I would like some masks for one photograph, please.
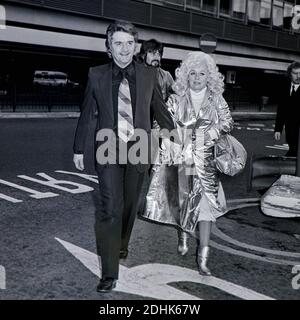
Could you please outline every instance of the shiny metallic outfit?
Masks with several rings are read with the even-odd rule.
[[[150,186],[146,200],[146,205],[143,216],[149,219],[160,222],[180,226],[184,231],[194,232],[198,221],[214,221],[226,212],[226,200],[214,159],[214,145],[217,139],[223,134],[229,133],[233,127],[233,121],[227,104],[222,95],[215,95],[208,89],[197,116],[188,89],[184,96],[171,95],[167,103],[169,110],[172,114],[177,124],[177,131],[182,144],[175,144],[167,139],[163,139],[160,155],[160,163],[153,166]],[[169,150],[171,155],[167,155]]]

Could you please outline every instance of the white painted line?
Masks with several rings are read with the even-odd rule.
[[[116,291],[124,292],[141,296],[164,300],[201,300],[201,298],[194,296],[169,286],[168,283],[175,282],[191,282],[198,283],[214,287],[242,299],[251,300],[274,300],[274,299],[249,289],[212,276],[200,276],[198,272],[190,269],[172,265],[160,264],[147,264],[130,268],[120,265],[119,280],[116,287]],[[54,238],[59,242],[77,259],[83,263],[83,265],[100,278],[100,265],[99,263],[100,257],[95,254],[63,240]]]
[[[216,236],[224,241],[242,248],[255,251],[262,253],[267,253],[269,254],[281,256],[293,258],[299,258],[300,260],[300,253],[284,251],[274,250],[261,247],[248,244],[238,241],[232,238],[225,234],[215,225],[214,225],[212,229],[212,233]],[[297,264],[296,261],[295,264]]]
[[[275,144],[274,146],[277,147],[281,147],[288,148],[288,145],[287,144],[279,145]]]
[[[3,184],[17,189],[21,190],[30,194],[29,196],[36,199],[40,199],[54,197],[58,196],[59,195],[51,192],[42,192],[18,185],[5,180],[0,179],[0,184]]]
[[[211,246],[222,251],[239,256],[251,259],[265,262],[270,263],[284,265],[299,265],[300,263],[300,262],[277,259],[269,257],[264,257],[250,253],[238,250],[222,245],[219,244],[214,241],[211,240],[210,243]]]
[[[224,241],[243,248],[251,250],[260,252],[263,254],[269,253],[270,254],[279,256],[295,258],[300,258],[300,254],[295,252],[284,252],[277,250],[273,250],[243,243],[230,237],[225,234],[214,225],[212,229],[212,233]],[[228,253],[255,260],[271,263],[283,265],[300,265],[300,262],[292,261],[284,259],[278,259],[270,257],[266,257],[234,249],[230,247],[223,245],[219,244],[211,239],[210,244],[217,249],[224,251]],[[228,200],[232,207],[241,208],[246,205],[250,205],[252,200],[254,205],[254,201],[258,199],[256,198],[245,199],[232,199]]]
[[[249,131],[259,131],[262,129],[260,128],[255,128],[247,127],[246,129]]]
[[[58,180],[44,173],[39,173],[35,174],[43,178],[45,180],[42,180],[30,177],[26,175],[18,175],[18,177],[27,180],[47,186],[53,188],[64,191],[69,193],[76,194],[84,193],[93,191],[94,190],[92,187],[81,184],[78,183],[65,180]],[[73,187],[71,188],[65,187],[67,186],[65,185],[70,185]]]
[[[270,132],[274,132],[274,129],[266,128],[261,129],[264,131]]]
[[[80,177],[89,181],[93,182],[97,184],[99,183],[98,181],[98,177],[97,175],[93,175],[83,174],[76,172],[72,172],[60,170],[56,170],[55,172],[59,173],[72,175]]]
[[[266,146],[266,148],[268,148],[280,150],[288,150],[288,147],[280,146]]]
[[[251,127],[265,127],[265,124],[257,123],[248,123],[247,125]]]
[[[24,201],[14,198],[13,198],[4,194],[0,193],[0,199],[1,199],[14,203],[19,203]]]

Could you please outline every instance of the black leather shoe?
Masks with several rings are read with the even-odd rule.
[[[119,258],[122,259],[126,259],[128,255],[128,249],[121,249],[120,251]]]
[[[106,279],[101,279],[97,287],[97,292],[106,293],[111,292],[116,286],[116,284],[117,280],[113,278],[104,278]]]

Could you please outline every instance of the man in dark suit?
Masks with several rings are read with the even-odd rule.
[[[296,157],[297,155],[299,133],[300,117],[300,88],[299,90],[300,82],[300,62],[294,62],[290,64],[287,70],[287,74],[290,80],[285,86],[282,91],[279,100],[277,113],[275,125],[275,134],[274,136],[276,140],[280,140],[283,127],[285,128],[286,140],[289,146],[289,149],[286,155],[289,156]]]
[[[96,110],[98,110],[96,131],[98,137],[108,129],[116,138],[116,150],[110,153],[115,156],[115,160],[103,164],[104,155],[100,151],[101,147],[108,141],[96,141],[96,169],[99,181],[100,197],[100,205],[97,209],[95,227],[98,253],[101,257],[102,271],[102,277],[97,287],[97,292],[109,292],[115,288],[119,270],[119,258],[127,258],[129,241],[137,210],[139,195],[145,172],[149,169],[150,162],[134,164],[127,156],[125,162],[120,161],[120,155],[124,160],[124,145],[126,153],[134,144],[134,132],[141,130],[146,133],[147,140],[149,139],[151,127],[151,114],[155,117],[161,127],[170,130],[174,129],[174,123],[164,103],[158,80],[157,70],[144,67],[132,60],[136,49],[138,36],[136,29],[131,23],[116,21],[108,26],[106,33],[106,45],[108,53],[113,59],[111,63],[91,68],[90,70],[81,113],[76,131],[74,145],[74,163],[77,169],[84,170],[83,155],[88,129],[92,122]]]

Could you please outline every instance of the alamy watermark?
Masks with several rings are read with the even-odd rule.
[[[6,11],[4,6],[2,5],[0,5],[0,29],[6,29]]]
[[[188,175],[195,174],[195,170],[191,170],[197,162],[197,168],[204,167],[205,139],[204,140],[205,132],[201,129],[183,129],[179,131],[175,129],[171,131],[164,129],[159,130],[153,129],[149,132],[142,129],[135,129],[134,134],[129,143],[125,143],[120,139],[118,139],[116,133],[111,129],[102,129],[97,132],[96,139],[98,146],[96,152],[96,157],[97,163],[101,165],[112,164],[130,164],[134,165],[141,164],[153,164],[184,165],[187,169],[186,171]]]

